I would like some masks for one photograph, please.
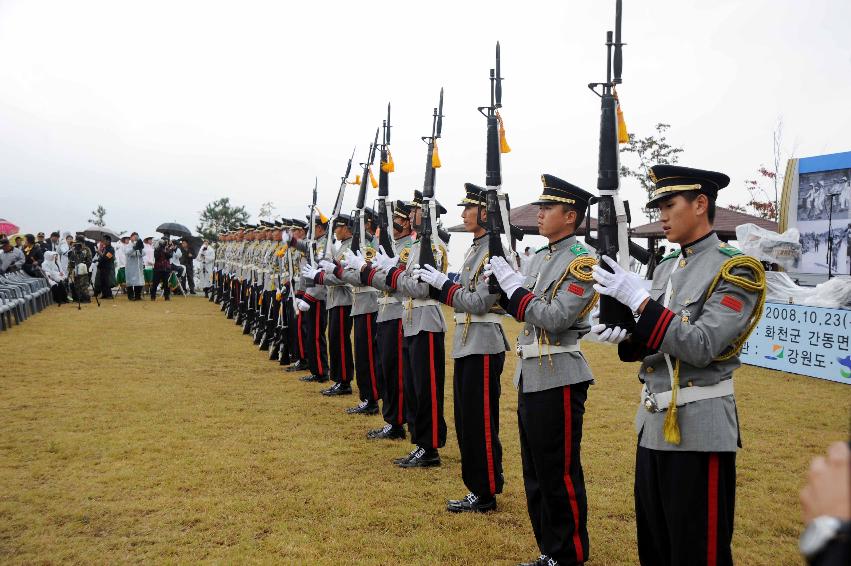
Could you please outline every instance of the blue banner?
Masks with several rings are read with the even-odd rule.
[[[848,342],[851,331],[851,310],[835,309],[773,303],[766,303],[762,317],[757,327],[744,345],[741,355],[742,363],[844,383],[851,384],[851,347]]]

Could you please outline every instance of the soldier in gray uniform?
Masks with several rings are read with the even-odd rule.
[[[458,284],[448,280],[446,275],[430,266],[416,271],[417,276],[440,291],[439,300],[454,309],[456,326],[452,355],[454,362],[454,412],[456,433],[461,453],[462,478],[469,492],[465,498],[448,501],[447,510],[451,512],[486,512],[496,509],[496,495],[502,492],[504,481],[502,467],[502,447],[499,438],[499,400],[501,392],[500,380],[505,360],[505,352],[510,349],[501,324],[504,312],[498,305],[499,293],[491,294],[482,272],[489,259],[487,233],[483,226],[487,216],[484,190],[471,184],[465,184],[466,196],[458,205],[464,207],[461,215],[465,230],[473,234],[474,240],[465,257]]]
[[[403,350],[404,337],[403,328],[403,309],[399,293],[386,286],[383,277],[375,277],[377,270],[371,268],[362,254],[348,254],[342,263],[348,268],[359,272],[361,285],[370,285],[382,293],[378,298],[377,329],[377,349],[380,362],[379,366],[381,378],[379,391],[382,399],[382,416],[385,422],[384,427],[368,431],[367,439],[406,439],[405,424],[405,400]],[[393,235],[394,255],[400,258],[399,266],[406,265],[409,256],[411,243],[410,207],[398,199],[393,205]]]
[[[351,288],[346,282],[336,277],[333,273],[314,266],[306,266],[305,275],[317,285],[324,285],[327,290],[327,303],[329,335],[330,377],[336,383],[330,388],[323,390],[322,394],[327,396],[348,395],[352,394],[351,383],[353,376],[353,364],[351,335],[352,327],[351,310],[353,302]],[[352,236],[351,226],[352,218],[348,215],[340,214],[335,218],[333,227],[334,235],[340,246],[333,259],[340,260],[350,248]],[[329,264],[332,268],[335,264]]]
[[[400,292],[403,306],[403,362],[405,381],[406,418],[415,448],[406,456],[397,459],[393,462],[403,468],[432,467],[441,465],[438,449],[445,445],[447,431],[443,412],[445,371],[444,364],[444,340],[446,325],[439,302],[431,297],[430,286],[414,277],[413,272],[416,260],[420,253],[420,239],[413,241],[405,266],[400,265],[400,257],[391,257],[379,251],[374,264],[388,289]],[[435,227],[433,238],[434,255],[442,272],[447,268],[448,252]],[[415,191],[415,199],[410,203],[412,223],[416,228],[422,224],[423,202],[422,193]],[[437,203],[438,214],[443,214],[447,211]]]
[[[326,302],[327,292],[324,286],[315,283],[313,278],[306,277],[307,260],[311,255],[311,245],[315,251],[324,250],[327,236],[328,220],[317,214],[314,220],[314,228],[315,242],[298,238],[294,235],[287,235],[291,245],[300,251],[305,259],[301,269],[301,275],[299,279],[299,287],[303,289],[294,302],[299,312],[299,328],[301,332],[301,343],[304,347],[310,375],[302,377],[300,381],[309,381],[323,383],[329,380],[329,368],[327,351],[326,330],[328,322]]]
[[[593,376],[580,350],[579,340],[590,328],[588,315],[596,302],[591,269],[596,263],[582,244],[576,241],[575,231],[585,216],[591,194],[561,179],[546,174],[542,176],[543,192],[535,204],[539,205],[538,221],[539,233],[550,242],[536,252],[526,276],[517,272],[501,257],[491,258],[483,276],[495,275],[505,295],[503,303],[510,314],[525,325],[517,340],[518,362],[514,382],[518,390],[518,415],[524,483],[529,515],[541,556],[529,565],[581,564],[588,559],[587,502],[580,451],[585,403]]]
[[[336,277],[350,285],[353,299],[351,311],[354,335],[354,365],[360,400],[359,404],[346,410],[348,414],[376,415],[379,411],[380,385],[379,381],[380,367],[376,345],[377,329],[378,291],[372,287],[362,283],[360,270],[346,269],[341,262],[330,262],[326,259],[320,262],[320,266],[331,271]],[[372,216],[371,209],[367,208],[362,211],[364,216],[364,240],[368,248],[359,251],[372,257],[376,251],[372,247]],[[350,249],[343,255],[343,261],[352,254]]]
[[[727,186],[730,178],[721,173],[669,165],[656,165],[649,172],[655,187],[647,207],[658,207],[667,239],[682,248],[666,256],[656,269],[649,293],[637,276],[605,258],[612,271],[594,268],[595,288],[639,313],[634,329],[593,327],[602,339],[617,344],[621,360],[642,362],[638,379],[643,383],[641,404],[635,417],[638,440],[634,485],[639,561],[646,565],[732,564],[731,543],[734,519],[736,450],[741,446],[732,374],[740,366],[739,351],[761,315],[765,292],[765,277],[761,263],[720,241],[712,229],[717,191]]]

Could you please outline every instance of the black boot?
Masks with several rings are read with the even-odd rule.
[[[368,401],[364,400],[356,406],[346,409],[346,414],[353,414],[374,415],[378,414],[379,408],[377,402],[373,401]]]
[[[449,500],[447,504],[447,511],[455,513],[469,512],[482,513],[492,511],[496,509],[496,500],[494,496],[486,497],[480,497],[473,493],[469,493],[465,498],[458,500]]]
[[[414,455],[414,456],[405,462],[398,464],[402,468],[423,468],[440,466],[441,462],[439,454],[436,449],[419,448],[419,449]]]

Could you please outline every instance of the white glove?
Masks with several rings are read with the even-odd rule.
[[[387,272],[398,264],[398,257],[392,257],[386,254],[386,253],[382,246],[379,246],[378,252],[373,263],[376,268],[382,271]]]
[[[442,289],[443,286],[448,279],[447,275],[438,270],[434,267],[430,265],[426,265],[422,268],[414,269],[413,275],[421,281],[422,281],[437,289]]]
[[[288,229],[286,229],[282,231],[282,241],[288,244],[291,240],[291,231]]]
[[[633,311],[637,311],[643,301],[649,297],[648,291],[643,287],[642,280],[635,274],[621,268],[619,264],[608,256],[603,256],[602,260],[613,270],[612,274],[596,264],[592,269],[593,277],[597,283],[592,287],[600,294],[609,296],[628,307]]]
[[[295,298],[295,304],[298,310],[302,312],[306,312],[310,310],[310,304],[307,302],[299,298]]]
[[[360,250],[354,253],[350,250],[346,252],[342,262],[343,267],[347,269],[351,269],[359,272],[367,262]]]
[[[336,264],[332,262],[325,259],[319,260],[319,267],[327,273],[332,275],[336,268]]]
[[[600,341],[615,344],[622,342],[627,337],[627,329],[616,326],[613,328],[609,328],[604,324],[598,324],[591,327],[590,331],[599,337]]]
[[[516,290],[522,286],[525,280],[525,276],[514,270],[506,261],[503,257],[495,256],[497,257],[491,257],[486,267],[487,272],[495,275],[500,286],[507,296],[510,298]]]
[[[321,271],[317,267],[311,264],[307,264],[302,270],[302,275],[312,280]]]

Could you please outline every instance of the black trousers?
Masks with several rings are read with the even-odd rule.
[[[642,565],[675,566],[715,566],[732,565],[731,540],[733,535],[736,475],[735,452],[695,452],[650,450],[639,446],[637,450],[634,487],[639,559]]]
[[[97,293],[99,293],[101,297],[105,299],[113,297],[110,282],[110,271],[114,269],[113,264],[97,270],[95,286]]]
[[[309,331],[309,323],[311,318],[315,316],[312,311],[305,312],[299,311],[295,318],[295,338],[293,341],[293,352],[292,357],[301,362],[308,363],[307,350],[305,345],[307,340],[312,336]]]
[[[356,380],[358,386],[360,400],[376,404],[380,396],[379,380],[380,370],[378,356],[376,348],[377,334],[376,313],[366,313],[353,317],[354,339],[354,356]]]
[[[377,324],[377,348],[380,360],[380,391],[382,402],[382,415],[386,423],[398,427],[405,425],[404,351],[403,353],[404,338],[401,318],[382,322]]]
[[[151,286],[151,297],[156,297],[157,293],[157,289],[160,284],[162,284],[163,288],[164,297],[170,297],[170,289],[168,281],[171,273],[170,271],[161,271],[155,270],[153,273],[153,280]]]
[[[297,315],[294,306],[293,301],[288,294],[284,300],[284,314],[287,325],[286,339],[289,345],[288,362],[304,361],[306,364],[306,359],[304,355],[304,347],[301,339],[301,327],[303,323],[300,310]]]
[[[444,332],[436,333],[423,331],[413,336],[405,337],[404,353],[405,357],[404,369],[405,373],[405,396],[407,404],[407,417],[412,443],[423,448],[430,449],[442,448],[446,441],[447,429],[444,417],[444,389],[445,377],[444,354]]]
[[[142,296],[143,286],[127,286],[127,294],[129,300],[141,300]]]
[[[589,386],[588,382],[529,393],[522,392],[522,380],[518,399],[518,416],[524,484],[529,515],[540,552],[554,558],[562,565],[580,564],[588,559],[587,500],[580,454],[584,408]]]
[[[182,278],[182,282],[184,289],[187,289],[187,283],[189,292],[194,292],[195,290],[194,269],[194,265],[190,263],[185,265],[185,270],[184,275]]]
[[[328,312],[328,332],[330,367],[330,376],[333,381],[349,384],[353,377],[353,359],[351,335],[352,327],[352,320],[350,316],[351,305],[333,307]]]
[[[312,375],[329,376],[329,369],[326,336],[326,330],[328,321],[325,301],[320,301],[305,294],[304,299],[311,304],[310,310],[300,314],[305,328],[299,327],[302,333],[300,339],[303,345],[307,362]]]
[[[500,379],[505,359],[505,352],[493,355],[471,355],[456,359],[454,365],[454,411],[456,434],[461,454],[462,478],[468,490],[481,497],[491,496],[502,492],[504,481],[502,465],[502,447],[499,438],[499,401],[501,393]]]

